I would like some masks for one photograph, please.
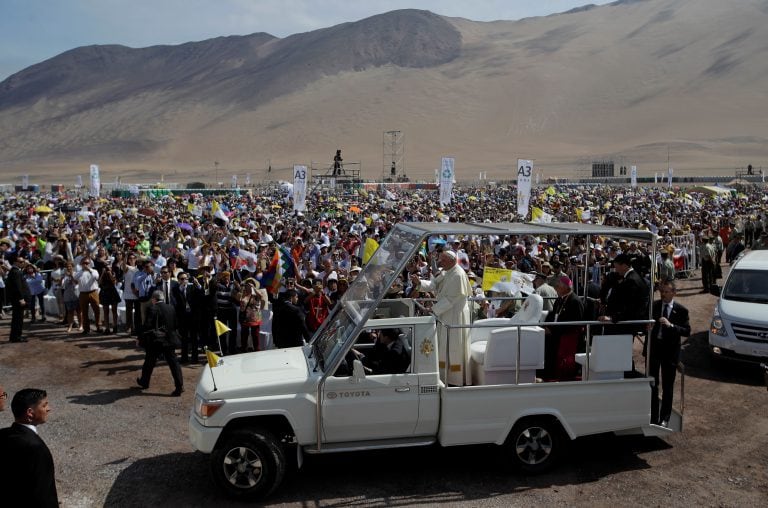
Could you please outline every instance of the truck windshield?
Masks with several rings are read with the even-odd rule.
[[[345,344],[364,325],[364,321],[383,298],[394,280],[410,258],[416,254],[420,238],[419,234],[397,228],[385,238],[358,276],[352,283],[344,295],[320,333],[313,342],[313,353],[317,357],[320,368],[324,370],[334,364],[339,354],[343,354],[346,348]]]
[[[729,300],[756,303],[768,303],[768,271],[752,270],[735,270],[730,276],[722,294],[722,298]]]

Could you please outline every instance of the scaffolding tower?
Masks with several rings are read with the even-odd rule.
[[[383,157],[382,180],[386,182],[400,182],[409,181],[406,172],[404,152],[405,150],[404,135],[402,131],[398,130],[383,131]]]

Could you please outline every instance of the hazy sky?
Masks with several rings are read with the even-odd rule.
[[[175,44],[226,35],[242,35],[263,31],[280,37],[361,19],[369,16],[402,8],[426,9],[441,15],[461,17],[479,21],[512,20],[561,12],[590,3],[605,4],[602,0],[299,0],[0,0],[0,80],[24,68],[76,47],[94,44],[121,44],[133,47],[141,47],[159,44]]]

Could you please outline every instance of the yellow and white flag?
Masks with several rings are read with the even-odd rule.
[[[222,362],[220,357],[211,351],[210,350],[206,350],[206,356],[208,364],[211,368],[213,368],[219,366]]]
[[[379,247],[378,243],[375,239],[371,238],[367,238],[364,245],[364,250],[363,254],[362,259],[363,264],[367,264],[368,262]]]
[[[217,337],[222,335],[223,334],[228,332],[232,330],[225,324],[217,319],[215,321],[215,328],[217,336]]]

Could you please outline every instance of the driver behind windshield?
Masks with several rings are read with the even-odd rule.
[[[411,360],[409,354],[400,338],[401,330],[394,328],[382,329],[375,338],[374,346],[367,354],[363,355],[358,353],[367,372],[374,374],[395,374],[407,372]]]

